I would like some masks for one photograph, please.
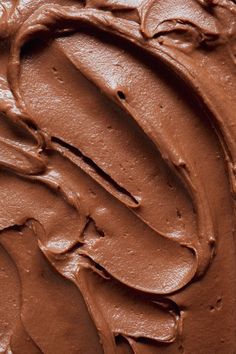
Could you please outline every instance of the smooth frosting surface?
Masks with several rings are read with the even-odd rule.
[[[2,0],[0,4],[0,322],[0,353],[11,354],[41,353],[50,354],[157,354],[195,354],[236,353],[236,302],[235,209],[236,175],[236,3],[229,0],[32,0]]]

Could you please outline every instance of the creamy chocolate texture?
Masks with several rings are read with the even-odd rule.
[[[236,353],[236,256],[235,252],[236,138],[236,1],[218,0],[1,0],[0,7],[0,287],[0,353],[11,354],[116,354],[177,354],[232,354]]]

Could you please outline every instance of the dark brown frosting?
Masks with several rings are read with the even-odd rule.
[[[11,354],[101,354],[157,354],[216,354],[232,354],[236,352],[236,263],[234,237],[235,228],[236,162],[236,1],[224,0],[58,0],[1,0],[0,7],[0,261],[0,353]]]

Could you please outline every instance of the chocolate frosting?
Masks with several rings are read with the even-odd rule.
[[[128,354],[183,353],[187,354],[236,353],[236,274],[234,234],[235,228],[236,160],[236,3],[229,0],[21,0],[2,0],[0,4],[0,164],[0,353],[13,354],[76,354]]]

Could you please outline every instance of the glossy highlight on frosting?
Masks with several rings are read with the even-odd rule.
[[[236,3],[230,0],[45,0],[3,0],[0,4],[0,234],[0,353],[91,354],[133,354],[178,353],[193,354],[234,353],[236,349],[236,274],[234,234],[235,230],[236,110]]]

